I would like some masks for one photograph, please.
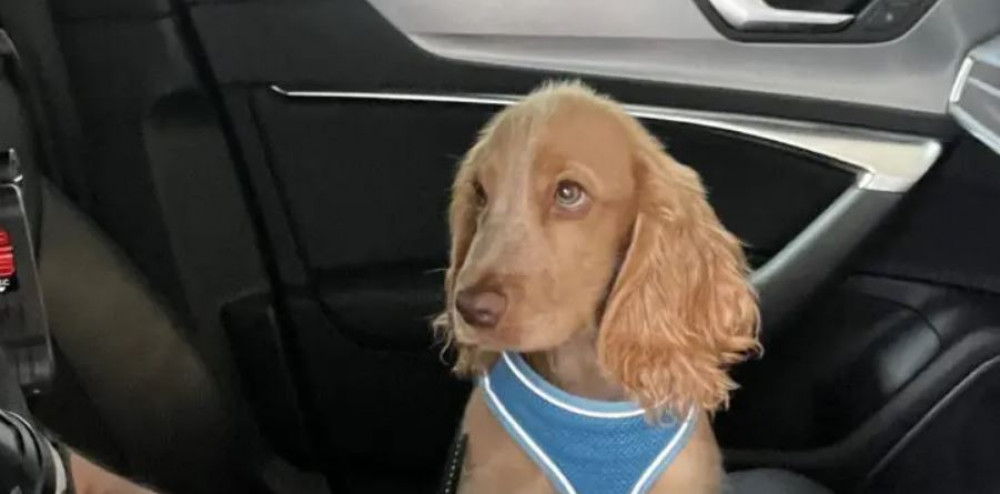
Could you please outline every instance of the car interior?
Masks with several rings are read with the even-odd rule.
[[[745,242],[762,310],[764,355],[733,369],[740,388],[713,422],[729,471],[771,469],[794,472],[838,492],[994,492],[1000,488],[1000,422],[1000,231],[990,218],[1000,209],[1000,4],[993,0],[571,0],[490,2],[390,0],[0,0],[0,165],[16,157],[24,171],[24,213],[38,261],[39,319],[31,335],[11,334],[9,316],[0,320],[0,344],[22,361],[33,414],[62,440],[120,473],[174,493],[437,493],[471,384],[455,378],[428,322],[443,308],[442,280],[448,253],[446,210],[454,167],[488,117],[547,80],[580,79],[617,99],[663,141],[671,154],[700,173],[721,220]]]

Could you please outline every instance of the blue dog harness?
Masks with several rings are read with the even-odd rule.
[[[482,377],[480,383],[488,408],[510,435],[535,462],[561,494],[645,494],[688,441],[696,420],[696,414],[693,408],[682,421],[667,414],[659,424],[649,424],[642,409],[631,402],[604,402],[570,395],[547,382],[530,367],[518,353],[504,353],[490,372]]]

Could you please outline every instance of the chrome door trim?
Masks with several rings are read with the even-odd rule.
[[[949,100],[950,104],[949,109],[953,117],[971,134],[988,146],[995,152],[1000,154],[1000,35],[973,49],[964,61],[954,84]]]
[[[763,0],[708,0],[714,9],[734,28],[745,31],[750,31],[776,29],[799,29],[819,26],[836,27],[847,23],[853,20],[854,16],[850,14],[805,11],[780,9],[772,7]]]
[[[724,38],[694,0],[516,0],[494,1],[454,0],[367,0],[402,36],[427,53],[443,59],[499,67],[508,67],[783,96],[913,112],[940,117],[947,115],[948,94],[963,58],[975,46],[1000,31],[1000,0],[938,0],[914,27],[896,40],[878,43],[767,43],[737,42]]]
[[[846,261],[853,250],[877,228],[902,197],[929,169],[941,152],[941,144],[932,139],[833,125],[731,114],[641,105],[624,105],[627,111],[638,118],[683,123],[731,132],[755,139],[761,139],[828,158],[829,164],[854,171],[857,177],[854,185],[848,188],[774,256],[749,276],[759,295],[761,314],[766,327],[760,335],[766,346],[785,327],[783,323],[829,279]],[[520,97],[509,95],[477,94],[441,94],[394,92],[356,92],[292,90],[273,85],[270,90],[286,98],[307,100],[426,102],[430,103],[483,105],[500,107],[516,103]]]
[[[834,125],[716,112],[699,111],[655,106],[625,104],[625,110],[637,118],[687,124],[731,132],[802,150],[834,160],[840,165],[858,172],[856,187],[867,190],[890,192],[905,192],[918,182],[940,155],[942,145],[934,139]],[[491,94],[442,94],[395,92],[318,91],[287,89],[278,85],[272,85],[270,90],[285,97],[296,99],[328,99],[415,102],[481,105],[502,107],[516,103],[521,97],[511,95]]]

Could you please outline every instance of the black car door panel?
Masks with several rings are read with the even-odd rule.
[[[364,2],[248,3],[195,3],[189,13],[213,77],[223,93],[243,155],[287,305],[295,341],[305,409],[322,432],[318,448],[345,460],[348,466],[326,465],[349,484],[356,469],[371,462],[407,458],[431,469],[443,452],[466,388],[450,380],[436,355],[427,322],[441,307],[440,281],[448,244],[445,216],[451,173],[479,126],[493,113],[547,78],[581,77],[624,102],[666,143],[672,154],[701,173],[723,221],[748,243],[765,315],[765,336],[770,339],[790,316],[829,280],[930,166],[940,151],[939,141],[955,132],[948,120],[925,109],[845,103],[665,82],[638,81],[559,69],[513,68],[448,61],[424,52]],[[353,421],[366,422],[382,449],[353,438]],[[406,420],[408,407],[432,398],[438,411]],[[882,128],[878,132],[856,127],[858,123]],[[409,376],[388,387],[388,377]]]

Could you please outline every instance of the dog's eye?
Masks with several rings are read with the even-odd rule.
[[[587,197],[585,192],[580,184],[572,181],[562,181],[557,184],[555,192],[555,201],[557,205],[563,208],[572,209],[578,207],[583,204]]]
[[[475,200],[477,207],[483,208],[487,205],[488,199],[485,191],[481,183],[475,182],[473,185],[475,196]]]

